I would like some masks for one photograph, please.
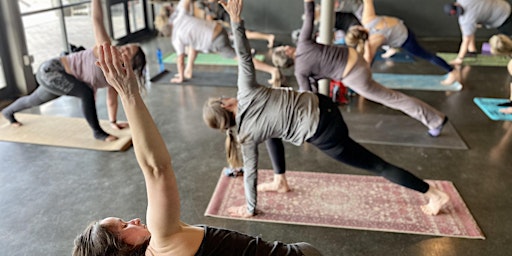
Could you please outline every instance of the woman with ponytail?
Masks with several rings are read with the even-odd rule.
[[[230,209],[232,216],[249,217],[256,215],[257,192],[271,190],[282,192],[287,191],[285,173],[275,175],[273,183],[257,186],[258,155],[258,145],[264,142],[275,147],[269,150],[275,168],[275,163],[284,164],[284,150],[281,140],[300,146],[307,141],[328,155],[343,163],[372,172],[398,184],[424,194],[430,202],[421,207],[426,214],[435,215],[449,200],[448,195],[430,185],[402,168],[392,165],[366,149],[349,137],[348,129],[337,106],[329,97],[308,91],[300,92],[292,90],[269,88],[256,83],[254,66],[251,60],[250,46],[244,32],[244,25],[240,17],[235,18],[230,11],[236,51],[238,58],[238,89],[237,98],[210,98],[203,107],[203,119],[209,127],[226,132],[228,136],[227,143],[228,159],[231,165],[238,164],[235,160],[239,153],[234,149],[240,149],[243,160],[246,205],[236,206]],[[313,0],[304,0],[306,8],[306,20],[313,23],[314,4]],[[367,67],[361,59],[360,65]]]

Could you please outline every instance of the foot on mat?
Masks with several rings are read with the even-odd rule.
[[[443,128],[447,122],[448,121],[448,117],[446,115],[445,118],[443,120],[442,124],[435,128],[431,129],[429,129],[428,133],[431,137],[435,137],[439,136]]]

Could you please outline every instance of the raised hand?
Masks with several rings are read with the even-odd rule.
[[[131,62],[126,54],[121,54],[116,47],[108,44],[102,44],[99,49],[99,57],[96,65],[101,68],[108,83],[117,91],[120,96],[130,96],[139,93],[138,84],[136,77],[131,66]]]
[[[243,0],[230,0],[227,2],[224,0],[220,0],[219,2],[228,13],[230,15],[231,21],[236,22],[240,22],[240,20],[243,4]]]

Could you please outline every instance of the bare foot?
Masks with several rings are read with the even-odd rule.
[[[276,68],[272,71],[271,75],[271,79],[267,81],[269,82],[268,83],[272,85],[273,88],[277,88],[281,87],[282,79],[283,78],[281,72],[280,73],[279,69]]]
[[[268,42],[267,47],[269,48],[273,48],[274,44],[275,36],[276,35],[270,34],[267,39]]]
[[[191,79],[193,75],[193,71],[190,69],[186,69],[184,73],[184,78],[187,79]]]
[[[13,127],[18,127],[22,126],[22,123],[18,122],[14,122],[9,124]]]
[[[257,190],[263,192],[272,192],[285,193],[291,191],[290,186],[289,188],[286,178],[287,177],[283,174],[274,174],[274,180],[271,182],[264,183],[260,184],[257,186]]]
[[[111,135],[110,135],[103,140],[106,142],[110,142],[114,141],[118,139],[118,137]]]
[[[437,215],[444,205],[445,205],[449,202],[449,198],[447,194],[436,188],[433,185],[429,184],[430,185],[429,189],[425,194],[429,199],[429,203],[420,207],[425,214],[430,215]]]
[[[391,48],[387,49],[385,53],[381,54],[381,57],[385,59],[390,58],[397,53],[397,49],[395,48],[389,47]]]
[[[512,114],[512,107],[507,107],[509,108],[505,108],[498,110],[502,113],[507,114]]]
[[[459,72],[455,69],[453,70],[447,74],[446,78],[442,81],[441,82],[442,85],[450,85],[460,80]]]
[[[228,212],[230,216],[235,217],[239,217],[246,218],[253,217],[255,214],[250,213],[247,211],[247,207],[244,205],[240,206],[234,206],[227,209]]]

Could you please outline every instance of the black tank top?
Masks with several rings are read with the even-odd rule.
[[[212,256],[216,255],[227,256],[243,255],[252,256],[265,256],[269,255],[284,256],[302,256],[303,254],[295,244],[287,244],[277,241],[271,243],[264,241],[259,237],[254,237],[234,231],[219,228],[199,225],[205,229],[205,235],[201,244],[195,256]]]

